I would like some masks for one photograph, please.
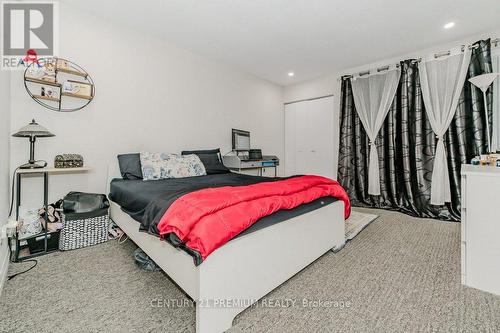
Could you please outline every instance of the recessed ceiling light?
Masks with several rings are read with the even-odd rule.
[[[453,22],[449,22],[448,24],[447,22],[444,26],[444,29],[449,29],[455,26],[455,23]]]
[[[293,72],[288,72],[288,76],[291,77],[292,77],[296,74]]]

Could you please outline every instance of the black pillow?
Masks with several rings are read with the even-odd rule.
[[[121,174],[123,179],[130,180],[143,179],[141,164],[140,159],[140,153],[130,153],[128,154],[124,154],[118,155],[119,166]]]
[[[196,154],[200,159],[204,165],[207,175],[215,174],[219,174],[230,173],[230,170],[226,167],[225,167],[221,161],[220,153],[220,149],[213,149],[209,150],[200,150],[186,151],[182,151],[182,155]]]

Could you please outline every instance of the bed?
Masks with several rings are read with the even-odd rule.
[[[243,184],[273,180],[236,174],[216,175],[197,177],[195,184],[184,181],[164,182],[155,181],[151,182],[122,180],[117,165],[112,165],[108,172],[108,188],[111,200],[110,213],[112,219],[179,287],[196,302],[196,333],[223,332],[230,328],[235,316],[310,264],[329,250],[339,251],[345,244],[344,219],[344,202],[330,198],[322,198],[285,212],[281,211],[262,219],[215,251],[200,264],[195,266],[192,255],[171,245],[152,234],[150,226],[137,221],[144,221],[144,216],[162,208],[150,204],[153,199],[163,195],[165,200],[172,200],[184,190],[190,191],[197,187],[220,186],[227,183]],[[165,192],[166,187],[177,189],[172,192]]]

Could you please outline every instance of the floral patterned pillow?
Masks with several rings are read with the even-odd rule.
[[[184,155],[159,153],[140,152],[140,158],[143,177],[143,180],[153,180],[171,178],[180,178],[206,175],[205,167],[198,156],[193,154],[189,155]]]

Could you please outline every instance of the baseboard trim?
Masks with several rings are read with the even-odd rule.
[[[4,239],[4,245],[6,242],[6,247],[5,245],[0,248],[0,297],[2,294],[4,285],[6,280],[9,264],[9,251],[8,247],[9,245],[7,239]]]

